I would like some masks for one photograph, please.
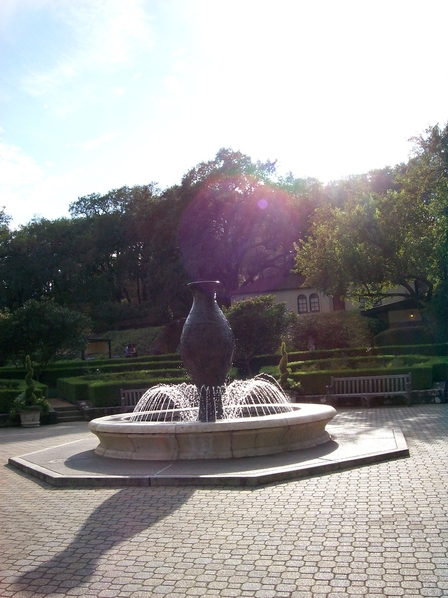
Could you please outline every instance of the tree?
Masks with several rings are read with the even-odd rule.
[[[377,319],[363,317],[358,311],[342,311],[323,313],[309,314],[298,317],[288,332],[288,338],[291,346],[294,350],[303,351],[309,350],[310,342],[316,350],[320,350],[352,347],[357,348],[362,347],[367,348],[373,345],[373,336],[383,330],[383,323]]]
[[[280,348],[283,336],[292,322],[297,316],[292,312],[288,310],[285,303],[275,303],[272,294],[238,302],[224,312],[235,336],[236,346],[234,359],[241,362],[251,375],[250,360],[257,355],[274,353]]]
[[[178,187],[173,187],[161,193],[152,185],[125,187],[110,192],[103,197],[96,194],[82,198],[70,206],[71,212],[86,230],[81,247],[85,246],[85,251],[81,250],[86,272],[92,288],[104,293],[94,301],[97,305],[104,301],[120,303],[122,313],[126,312],[124,303],[135,304],[148,309],[164,322],[184,314],[188,309],[190,296],[185,287],[187,280],[181,263],[177,242],[177,231],[183,208],[183,203],[178,192]]]
[[[414,300],[416,307],[430,300],[435,279],[436,259],[434,247],[437,242],[438,228],[431,214],[420,200],[403,192],[389,190],[383,195],[367,193],[352,197],[341,207],[321,207],[314,214],[310,237],[300,247],[296,244],[297,254],[294,270],[306,275],[307,283],[330,295],[338,295],[356,299],[362,295],[373,303],[389,295],[392,289],[402,286],[404,290],[395,293],[404,297],[410,297]]]
[[[3,359],[11,361],[17,364],[23,365],[28,354],[41,372],[47,364],[69,354],[79,354],[87,345],[87,336],[90,331],[91,324],[89,319],[84,315],[65,308],[48,299],[41,300],[30,300],[13,312],[2,312],[0,319],[0,354]]]
[[[329,294],[341,294],[355,299],[361,295],[374,302],[390,294],[391,290],[400,286],[404,288],[402,295],[411,297],[416,307],[426,310],[433,303],[428,313],[433,315],[445,329],[447,334],[448,308],[445,291],[448,286],[448,125],[431,127],[422,136],[415,138],[413,154],[409,162],[356,177],[342,185],[344,193],[342,198],[316,210],[309,238],[297,250],[295,269],[306,275],[308,283]]]
[[[408,164],[407,168],[400,177],[400,182],[403,187],[403,194],[411,200],[417,201],[428,215],[431,227],[434,231],[431,253],[433,257],[433,268],[431,274],[434,285],[434,292],[427,310],[423,314],[430,324],[436,336],[443,340],[448,340],[448,303],[447,299],[448,283],[448,123],[442,129],[437,125],[426,130],[425,134],[413,139],[414,144],[413,155]]]
[[[293,242],[299,231],[297,217],[288,194],[270,181],[270,177],[275,170],[275,163],[254,163],[245,155],[229,150],[220,150],[214,161],[201,164],[185,176],[179,191],[186,204],[179,229],[179,245],[184,266],[192,279],[216,279],[222,281],[227,293],[239,287],[241,283],[255,277],[289,272],[292,266]]]

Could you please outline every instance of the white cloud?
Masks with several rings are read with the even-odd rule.
[[[127,0],[125,4],[120,0],[80,0],[70,3],[60,0],[44,5],[44,9],[53,11],[53,15],[61,22],[61,27],[67,26],[67,44],[56,53],[52,53],[48,59],[48,63],[42,65],[38,68],[34,67],[22,78],[22,88],[33,97],[49,94],[62,89],[71,84],[78,84],[83,76],[89,75],[129,63],[138,53],[149,51],[153,45],[153,37],[148,17],[144,9],[144,2],[140,0]]]
[[[85,150],[91,150],[98,149],[102,145],[111,141],[120,135],[117,133],[110,133],[101,136],[95,139],[88,140],[80,142],[71,143],[66,145],[66,147],[79,147]]]
[[[2,192],[4,192],[6,186],[10,186],[19,187],[35,183],[42,179],[42,170],[32,157],[24,154],[19,147],[0,141],[0,179],[2,187]]]

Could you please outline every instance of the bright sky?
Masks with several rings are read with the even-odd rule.
[[[51,219],[68,215],[68,205],[80,196],[138,184],[158,183],[161,188],[179,183],[184,173],[199,162],[212,159],[222,146],[242,151],[254,160],[277,159],[280,175],[292,171],[296,177],[315,177],[323,182],[406,161],[412,148],[409,138],[423,133],[428,126],[448,123],[448,62],[446,58],[446,29],[448,6],[446,0],[175,0],[0,0],[0,204],[13,219],[13,227],[28,223],[35,215]]]

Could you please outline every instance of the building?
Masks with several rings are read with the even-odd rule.
[[[336,311],[360,309],[362,315],[380,319],[389,327],[416,325],[421,322],[421,314],[415,306],[403,286],[391,292],[391,296],[377,302],[373,308],[365,309],[362,301],[356,305],[348,301],[344,301],[337,297],[331,297],[322,293],[311,287],[305,286],[305,277],[298,274],[291,274],[287,277],[278,277],[259,279],[248,285],[241,287],[230,294],[231,303],[263,295],[273,295],[276,303],[285,302],[288,309],[300,314],[325,313]]]
[[[311,287],[302,286],[305,284],[305,277],[298,274],[291,274],[287,277],[276,277],[263,279],[259,279],[248,285],[241,287],[230,294],[231,303],[263,295],[273,295],[277,303],[285,302],[288,309],[300,314],[317,313],[321,312],[323,313],[355,308],[349,302],[345,302],[338,298],[328,296]]]

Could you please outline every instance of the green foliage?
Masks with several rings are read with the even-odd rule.
[[[34,392],[35,384],[33,378],[34,371],[32,367],[31,360],[29,355],[26,356],[25,364],[26,374],[25,378],[26,388],[24,395],[24,400],[23,407],[31,407],[36,405],[37,398]]]
[[[301,392],[302,390],[300,382],[295,381],[290,377],[291,371],[288,365],[288,355],[286,351],[286,347],[285,342],[282,342],[281,347],[281,358],[278,366],[279,378],[279,383],[281,387],[284,391],[290,391]]]
[[[125,348],[130,342],[136,345],[138,356],[149,356],[151,347],[162,329],[161,327],[144,327],[146,328],[141,328],[121,330],[110,330],[102,334],[102,338],[107,338],[111,340],[112,354],[123,357]]]
[[[433,337],[438,342],[448,342],[448,278],[442,280],[436,285],[432,299],[426,309],[422,311],[423,320],[431,337]],[[447,238],[448,236],[448,222],[447,224]],[[447,264],[448,262],[448,252],[447,254]]]
[[[42,415],[47,415],[49,411],[50,406],[47,400],[43,397],[39,397],[35,392],[36,385],[33,379],[33,375],[34,371],[32,365],[29,355],[26,356],[25,365],[26,371],[25,382],[26,386],[25,391],[18,395],[14,401],[10,410],[10,419],[14,420],[21,411],[39,409]]]
[[[288,381],[290,371],[288,367],[288,356],[286,350],[286,346],[284,342],[282,342],[281,347],[281,357],[278,368],[280,376],[279,382],[281,387],[285,390],[288,390],[289,386]]]
[[[275,170],[275,163],[253,163],[248,156],[228,149],[221,149],[212,161],[200,164],[185,175],[179,191],[188,202],[182,216],[179,228],[179,246],[185,267],[192,280],[211,279],[220,280],[228,293],[237,288],[241,279],[246,279],[267,272],[288,273],[292,265],[291,256],[294,240],[298,237],[300,229],[298,215],[292,203],[290,195],[271,180]]]
[[[86,316],[63,307],[48,299],[38,300],[30,300],[22,307],[12,312],[5,312],[0,319],[0,353],[5,358],[17,364],[25,362],[27,354],[41,371],[47,364],[64,356],[68,353],[79,353],[87,344],[86,337],[90,330],[90,321]]]
[[[315,210],[309,237],[297,246],[296,270],[305,275],[308,283],[329,295],[339,295],[357,299],[361,296],[372,303],[387,296],[391,291],[398,296],[412,299],[415,308],[427,308],[426,319],[439,340],[448,339],[448,310],[446,297],[448,274],[448,124],[442,129],[437,126],[429,128],[423,135],[415,139],[414,155],[407,164],[401,164],[379,178],[376,173],[348,181],[338,202],[330,202]]]
[[[135,372],[133,377],[129,377],[112,379],[102,379],[100,378],[87,380],[79,378],[67,378],[58,380],[58,393],[60,397],[73,403],[84,400],[91,401],[95,407],[108,407],[120,405],[120,389],[150,388],[159,384],[173,384],[187,382],[187,377],[178,372],[178,377],[173,377],[167,376],[162,371],[158,377],[147,376],[144,372]]]
[[[19,381],[16,379],[10,387],[3,385],[4,380],[0,385],[0,414],[9,414],[14,402],[17,398],[18,392],[23,396],[25,389],[25,384],[24,380]],[[38,400],[45,399],[48,389],[46,386],[36,382],[36,387],[34,391]]]
[[[286,309],[286,303],[274,303],[273,295],[268,295],[245,300],[236,303],[224,312],[235,336],[236,344],[235,361],[241,360],[247,367],[250,373],[250,361],[254,356],[269,353],[273,353],[279,350],[282,340],[291,322],[297,316]]]
[[[373,332],[376,326],[381,326],[380,321],[362,317],[357,311],[336,311],[327,313],[309,314],[298,317],[291,328],[289,334],[289,342],[291,347],[296,350],[307,350],[310,339],[317,350],[327,349],[369,347],[372,343]]]
[[[401,327],[391,328],[380,333],[374,337],[374,344],[378,347],[404,345],[422,345],[431,343],[432,339],[430,334],[426,327],[422,326],[414,326],[410,327]]]

